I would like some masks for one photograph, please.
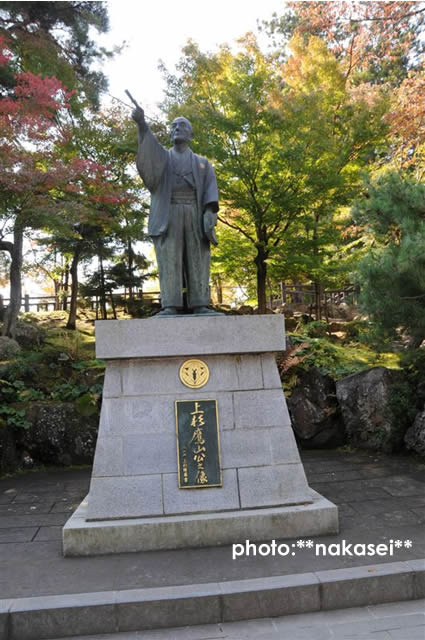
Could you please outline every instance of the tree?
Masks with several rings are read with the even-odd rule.
[[[425,185],[410,177],[388,169],[374,177],[369,183],[364,197],[357,204],[353,212],[354,218],[368,224],[375,241],[370,251],[360,265],[358,277],[361,285],[361,303],[385,334],[395,335],[397,329],[403,329],[411,336],[411,347],[418,347],[425,338],[425,257],[424,248],[425,226]]]
[[[422,55],[424,51],[425,11],[425,2],[381,1],[360,1],[352,2],[337,0],[332,2],[318,1],[288,2],[286,12],[281,16],[276,16],[269,22],[264,25],[269,34],[274,38],[278,55],[284,55],[284,45],[296,33],[306,41],[312,36],[319,37],[325,41],[334,54],[341,62],[348,80],[356,84],[367,82],[373,84],[387,83],[393,86],[398,86],[412,69],[420,68]]]
[[[71,263],[71,271],[74,276],[71,312],[75,322],[78,261],[88,245],[85,238],[79,231],[95,228],[106,224],[114,211],[122,202],[131,199],[121,184],[116,185],[116,176],[108,166],[77,154],[72,146],[72,130],[65,117],[69,107],[69,94],[55,77],[42,78],[30,72],[15,74],[15,87],[7,96],[0,98],[0,202],[3,223],[0,250],[7,251],[11,255],[10,275],[11,293],[2,333],[13,337],[21,301],[21,285],[22,253],[24,234],[27,229],[45,229],[55,233],[64,244],[68,243],[75,248]],[[0,44],[0,63],[7,66],[13,56],[3,40]]]
[[[56,77],[70,90],[78,90],[79,95],[85,95],[91,105],[98,107],[100,93],[107,87],[107,81],[102,71],[94,71],[92,67],[94,61],[98,63],[114,53],[98,47],[90,36],[90,29],[95,29],[100,33],[105,33],[109,29],[108,20],[107,5],[103,2],[72,1],[38,2],[0,2],[0,35],[7,39],[8,47],[12,53],[13,71],[18,72],[28,72],[42,76],[47,75]],[[14,77],[10,69],[4,68],[0,74],[0,85],[9,90],[14,87]]]
[[[49,214],[49,192],[53,190],[58,183],[66,179],[67,170],[58,160],[55,146],[62,136],[62,132],[58,129],[56,117],[59,111],[67,109],[69,95],[56,78],[42,78],[29,72],[15,74],[15,87],[11,96],[0,98],[0,203],[3,221],[2,234],[0,238],[0,250],[7,251],[10,255],[10,282],[11,286],[10,303],[6,313],[3,329],[3,335],[14,335],[17,314],[21,303],[21,282],[22,252],[24,231],[27,226],[35,226],[40,223],[41,218]],[[9,64],[12,55],[2,39],[0,43],[0,63],[3,67]],[[13,240],[6,239],[11,232]]]
[[[336,208],[350,203],[360,182],[361,169],[375,154],[385,130],[383,117],[388,106],[383,92],[368,93],[347,85],[346,76],[340,63],[319,38],[310,38],[306,46],[299,36],[290,42],[292,54],[283,68],[273,59],[262,54],[253,36],[248,36],[241,44],[241,51],[234,56],[228,47],[222,47],[217,54],[203,54],[193,42],[187,45],[176,76],[167,75],[168,94],[164,107],[170,117],[184,112],[194,123],[196,149],[214,160],[223,204],[220,221],[243,236],[251,245],[256,271],[258,305],[260,314],[266,311],[267,264],[284,251],[285,242],[300,225],[309,227],[318,247],[318,237],[324,218],[332,225],[332,215]]]

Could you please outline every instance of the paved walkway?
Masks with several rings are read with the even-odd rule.
[[[425,600],[410,601],[341,610],[263,619],[179,628],[163,630],[74,637],[72,640],[284,640],[425,640]]]
[[[310,485],[339,506],[341,531],[339,535],[314,538],[315,543],[388,543],[393,540],[391,555],[381,557],[316,555],[315,549],[299,545],[298,540],[284,541],[294,546],[292,554],[285,557],[242,557],[232,561],[232,547],[132,553],[86,558],[63,558],[61,548],[61,527],[89,490],[90,469],[37,472],[0,480],[0,599],[30,596],[92,592],[234,580],[301,573],[331,569],[425,558],[425,463],[408,456],[387,456],[365,453],[343,453],[336,451],[311,451],[302,454]]]

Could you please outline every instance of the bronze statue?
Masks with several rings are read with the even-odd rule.
[[[185,280],[187,288],[187,305],[196,314],[212,314],[217,313],[208,308],[210,301],[209,282],[210,260],[210,244],[217,244],[214,228],[217,222],[218,194],[215,173],[208,160],[192,152],[188,144],[193,137],[192,126],[186,118],[178,117],[171,123],[170,134],[174,146],[170,149],[165,149],[154,136],[146,122],[143,109],[128,94],[135,106],[132,116],[138,126],[139,140],[137,159],[137,169],[151,195],[151,203],[148,227],[148,235],[153,239],[158,266],[161,296],[161,310],[158,315],[176,316],[183,307],[183,289]]]

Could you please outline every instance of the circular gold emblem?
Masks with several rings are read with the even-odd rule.
[[[184,362],[180,368],[179,374],[181,382],[186,386],[192,388],[201,388],[208,382],[209,376],[209,370],[206,363],[197,359],[191,359]]]

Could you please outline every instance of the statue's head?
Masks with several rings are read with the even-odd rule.
[[[185,117],[178,117],[174,119],[170,126],[170,136],[173,143],[176,144],[187,142],[187,143],[191,141],[193,137],[193,132],[191,124]]]

